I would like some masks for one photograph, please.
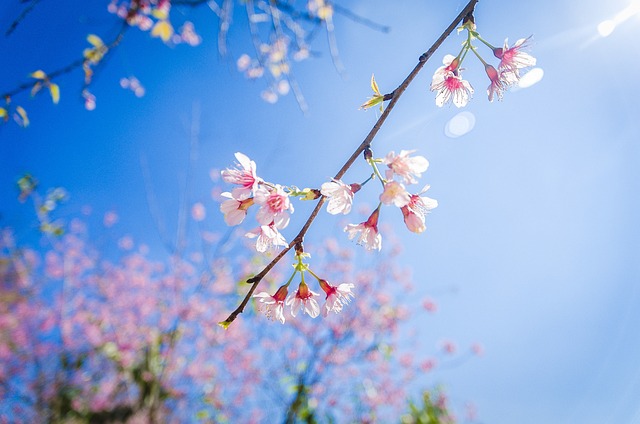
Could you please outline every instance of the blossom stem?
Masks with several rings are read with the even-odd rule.
[[[428,50],[419,57],[418,62],[400,85],[392,93],[393,95],[389,103],[372,128],[362,142],[354,151],[337,173],[334,179],[339,180],[355,162],[365,149],[369,148],[373,140],[402,95],[424,66],[442,44],[451,34],[462,20],[473,13],[477,0],[470,0]],[[260,282],[266,275],[291,249],[297,243],[302,242],[309,228],[319,213],[326,199],[325,195],[321,196],[316,206],[298,234],[294,238],[290,244],[286,247],[259,273],[247,280],[251,287],[240,304],[221,324],[225,329],[242,313]]]
[[[474,46],[470,46],[470,48],[476,56],[483,64],[485,66],[489,65],[488,64],[480,55],[476,50],[476,49]]]
[[[386,179],[382,177],[382,176],[378,168],[377,167],[376,161],[373,159],[369,159],[368,161],[371,166],[372,166],[374,173],[374,175],[378,177],[379,181],[380,180],[383,187],[386,183]],[[371,178],[370,176],[370,180],[373,176],[373,174]]]
[[[310,269],[308,268],[307,268],[307,271],[315,278],[319,281],[322,279]]]
[[[375,173],[372,173],[365,181],[360,184],[360,186],[363,186],[370,181],[375,177]]]
[[[457,69],[461,67],[462,62],[466,56],[466,54],[468,50],[468,42],[464,44],[459,53],[456,57],[457,60],[458,58],[458,64],[456,68]]]
[[[481,37],[478,33],[474,31],[472,34],[473,36],[492,50],[494,50],[497,48],[495,47]]]

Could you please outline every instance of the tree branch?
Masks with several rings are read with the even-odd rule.
[[[390,102],[365,138],[337,173],[333,179],[340,179],[353,164],[358,157],[368,148],[401,96],[424,66],[429,59],[462,20],[472,15],[476,4],[480,0],[470,0],[469,2],[428,50],[420,56],[418,62],[402,83],[391,93],[385,96],[385,101],[389,96]],[[287,247],[280,252],[262,271],[247,280],[251,287],[240,304],[221,324],[225,329],[243,312],[246,305],[261,281],[274,266],[296,245],[302,242],[306,233],[318,214],[325,200],[323,195],[298,234],[292,240]]]

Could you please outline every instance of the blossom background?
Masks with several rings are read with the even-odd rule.
[[[381,157],[391,150],[415,149],[431,162],[422,179],[440,205],[427,218],[427,232],[418,236],[405,230],[399,211],[385,206],[379,219],[394,229],[405,250],[400,260],[411,266],[420,296],[408,296],[406,304],[416,306],[426,295],[438,303],[438,314],[412,322],[418,341],[452,337],[462,346],[481,340],[485,350],[483,360],[436,372],[454,398],[473,399],[484,423],[563,423],[640,422],[640,341],[635,324],[640,318],[640,226],[637,219],[640,187],[640,126],[637,103],[640,88],[633,79],[640,70],[640,57],[635,53],[640,21],[639,1],[583,2],[546,1],[478,4],[475,14],[478,31],[495,45],[533,34],[531,52],[538,60],[538,83],[506,93],[504,101],[489,103],[484,95],[488,80],[480,63],[470,56],[465,63],[465,77],[475,88],[474,98],[465,109],[437,108],[428,89],[432,74],[446,53],[456,54],[463,39],[451,35],[403,97],[373,144],[374,156]],[[208,204],[206,223],[213,227],[224,225],[211,198],[210,171],[230,165],[237,150],[257,161],[259,175],[270,181],[314,188],[331,178],[377,119],[375,110],[357,110],[370,93],[369,80],[373,72],[383,94],[395,88],[466,2],[454,1],[392,3],[356,0],[343,4],[361,15],[391,27],[390,33],[381,33],[336,15],[336,36],[346,74],[340,75],[332,64],[324,39],[313,44],[320,57],[295,64],[294,72],[310,108],[304,115],[290,94],[272,105],[260,99],[263,81],[248,81],[236,69],[236,58],[252,50],[245,20],[239,8],[230,33],[228,57],[218,55],[215,16],[207,10],[182,9],[203,39],[202,45],[169,47],[137,30],[128,31],[127,39],[95,77],[96,110],[87,112],[81,99],[81,71],[60,78],[61,102],[54,106],[45,94],[22,102],[32,122],[27,130],[10,123],[0,128],[0,226],[11,225],[19,235],[33,230],[34,220],[26,205],[18,204],[15,181],[26,172],[34,174],[43,186],[64,186],[72,196],[63,213],[77,214],[85,204],[97,211],[117,210],[120,230],[160,251],[163,243],[150,216],[155,207],[170,233],[175,230],[181,198]],[[34,69],[52,70],[77,58],[86,46],[87,33],[113,34],[118,25],[101,2],[69,3],[41,2],[10,37],[0,36],[0,92],[20,85]],[[308,235],[310,243],[331,231],[349,243],[341,229],[347,221],[324,214]],[[22,9],[19,2],[4,2],[0,9],[0,29],[5,30]],[[120,78],[136,75],[147,91],[141,99],[119,85]],[[285,235],[291,237],[310,206],[298,204]],[[359,163],[344,178],[351,183],[368,177],[367,164]],[[378,192],[364,189],[355,197],[357,203],[373,205]],[[196,122],[198,149],[190,150]],[[376,255],[354,246],[358,256]],[[191,180],[189,193],[184,193],[185,179]],[[487,59],[491,52],[478,46]]]

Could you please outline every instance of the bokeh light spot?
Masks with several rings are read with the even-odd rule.
[[[476,119],[474,114],[468,111],[464,111],[457,114],[446,123],[445,128],[445,136],[452,138],[456,138],[466,134],[474,128]]]
[[[541,81],[544,75],[544,72],[542,68],[534,68],[521,77],[518,83],[518,87],[523,88],[528,88]]]

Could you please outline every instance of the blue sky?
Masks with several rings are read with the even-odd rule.
[[[416,149],[431,162],[421,181],[432,185],[428,194],[440,203],[427,220],[428,231],[419,236],[405,232],[398,212],[386,207],[380,218],[398,230],[419,291],[437,300],[440,312],[412,323],[426,352],[434,349],[433,340],[452,337],[462,347],[479,340],[486,349],[482,359],[426,377],[425,382],[443,381],[455,400],[474,400],[484,423],[640,423],[640,338],[635,325],[640,319],[640,226],[637,221],[640,186],[640,125],[638,107],[640,59],[634,42],[639,35],[639,13],[619,23],[608,37],[598,33],[598,25],[629,7],[629,1],[543,1],[535,2],[479,2],[475,15],[479,33],[495,44],[533,35],[531,51],[545,75],[535,86],[507,92],[503,102],[488,103],[484,93],[489,81],[478,61],[465,62],[465,76],[475,88],[474,98],[464,110],[473,115],[476,124],[469,133],[453,139],[445,134],[446,124],[461,111],[452,106],[437,108],[428,84],[444,53],[457,53],[463,37],[450,37],[399,102],[373,145],[375,155],[382,156],[391,150]],[[205,41],[199,47],[177,46],[170,48],[136,30],[129,31],[124,42],[97,76],[92,91],[97,97],[97,110],[87,113],[80,98],[82,73],[76,72],[60,78],[61,102],[55,107],[46,96],[17,95],[13,101],[24,106],[32,122],[27,130],[10,123],[0,126],[0,222],[26,235],[34,222],[26,207],[15,202],[14,180],[27,171],[35,175],[45,187],[64,186],[72,195],[62,212],[73,216],[87,203],[97,211],[116,210],[120,215],[119,230],[152,244],[160,242],[149,216],[144,172],[148,172],[164,220],[172,232],[188,163],[191,118],[198,109],[202,120],[190,199],[207,203],[212,225],[220,222],[210,195],[209,169],[231,165],[236,150],[251,156],[264,179],[301,186],[317,186],[334,174],[376,121],[375,111],[361,112],[357,107],[370,95],[369,80],[373,72],[383,93],[398,85],[465,2],[373,1],[344,2],[351,10],[392,27],[387,35],[336,17],[336,36],[347,75],[340,76],[332,65],[322,36],[312,46],[323,55],[295,65],[294,71],[311,109],[303,116],[290,94],[273,105],[261,101],[262,81],[247,81],[235,68],[235,58],[251,49],[240,8],[231,31],[229,57],[219,57],[216,48],[216,17],[208,11],[177,10],[193,22]],[[117,29],[116,20],[100,5],[41,2],[10,37],[0,36],[0,92],[4,92],[27,80],[27,75],[38,68],[48,72],[79,57],[91,32],[108,39]],[[16,1],[0,5],[0,31],[6,28],[23,7]],[[147,89],[141,99],[118,86],[120,78],[135,75]],[[368,172],[364,164],[356,164],[345,179],[364,180]],[[335,226],[336,222],[323,218],[322,225]],[[374,193],[362,197],[373,202]]]

